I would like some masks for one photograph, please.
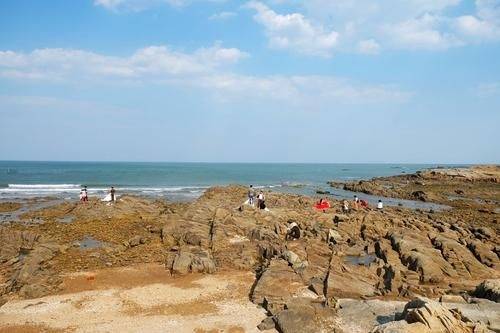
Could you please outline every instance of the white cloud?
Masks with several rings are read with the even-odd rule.
[[[425,14],[418,18],[409,20],[395,24],[385,26],[383,29],[387,36],[389,41],[395,48],[418,49],[446,49],[450,47],[463,45],[463,42],[458,39],[455,35],[441,30],[440,26],[443,22],[442,18],[429,14]]]
[[[208,48],[201,48],[191,53],[185,53],[172,50],[165,46],[152,46],[140,49],[127,57],[108,56],[82,50],[64,49],[37,49],[29,53],[18,53],[11,51],[0,51],[0,76],[14,78],[23,78],[60,80],[77,76],[84,78],[92,78],[96,76],[105,77],[117,77],[133,79],[139,79],[145,76],[154,77],[171,77],[179,75],[191,75],[213,71],[217,68],[233,64],[247,57],[247,53],[235,48],[224,48],[217,44]]]
[[[321,25],[312,23],[301,14],[297,13],[282,15],[278,14],[261,2],[253,1],[247,3],[247,7],[256,10],[254,18],[257,22],[264,26],[270,47],[280,49],[290,49],[295,52],[313,55],[326,56],[330,56],[337,44],[338,34],[336,31],[330,30]]]
[[[358,43],[358,50],[360,53],[367,54],[378,54],[380,51],[380,45],[373,39],[369,39],[367,40],[363,40]]]
[[[458,16],[451,15],[451,9],[461,4],[463,0],[408,0],[402,1],[380,0],[281,0],[296,8],[293,14],[280,16],[286,17],[294,15],[316,27],[329,27],[328,31],[334,31],[338,33],[334,47],[336,52],[357,52],[371,54],[376,53],[383,49],[430,50],[445,50],[449,48],[500,40],[500,0],[475,0],[475,4],[466,15]],[[272,36],[265,24],[267,33]],[[298,44],[295,49],[301,49]],[[277,3],[269,0],[268,3]],[[273,13],[272,9],[266,8]]]
[[[237,14],[234,12],[224,11],[222,12],[216,13],[210,16],[209,19],[210,20],[226,20],[235,17]]]
[[[50,111],[63,111],[61,112],[74,111],[85,112],[87,115],[97,109],[99,113],[114,113],[122,116],[131,110],[111,105],[107,105],[84,100],[59,98],[48,96],[24,95],[0,95],[0,103],[5,111],[18,110]]]
[[[257,100],[282,103],[284,105],[299,106],[305,109],[315,106],[319,109],[330,109],[333,105],[341,103],[358,104],[389,103],[400,103],[406,101],[412,95],[393,86],[365,84],[329,76],[314,76],[306,75],[292,76],[280,75],[252,76],[232,73],[231,66],[249,55],[239,50],[232,48],[223,48],[218,44],[211,47],[202,48],[190,53],[174,51],[165,46],[153,46],[140,49],[129,56],[110,56],[81,50],[61,49],[40,49],[27,53],[21,53],[10,51],[0,51],[0,78],[25,81],[32,80],[54,81],[66,84],[93,84],[103,81],[107,84],[120,84],[126,82],[132,82],[139,84],[158,83],[191,89],[200,89],[221,100],[242,103]]]
[[[490,82],[486,83],[483,83],[478,85],[475,90],[476,94],[480,97],[500,96],[500,82]]]
[[[500,40],[500,1],[496,0],[476,0],[477,13],[474,15],[466,15],[456,18],[455,22],[455,26],[458,32],[466,38],[470,38],[470,42],[477,42],[483,40],[497,41]]]
[[[270,100],[301,107],[306,109],[318,107],[330,109],[338,104],[363,104],[386,103],[402,103],[407,101],[413,94],[401,90],[396,87],[383,85],[366,85],[330,76],[301,75],[297,76],[274,75],[268,76],[246,76],[231,74],[221,74],[205,77],[196,83],[205,87],[212,87],[218,94],[219,98],[223,100],[228,97],[254,101],[256,99]]]
[[[102,7],[108,10],[115,11],[131,11],[136,12],[141,11],[158,6],[164,4],[169,5],[173,7],[182,7],[187,5],[193,2],[197,2],[201,1],[217,3],[221,2],[225,2],[225,0],[94,0],[94,5]]]

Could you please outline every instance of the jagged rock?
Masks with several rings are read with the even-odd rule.
[[[309,306],[304,306],[306,307],[287,309],[282,311],[276,315],[276,323],[280,331],[284,333],[315,333],[319,331],[315,324],[314,320],[315,312],[313,308]]]
[[[277,235],[273,232],[270,230],[266,228],[258,227],[260,228],[255,228],[251,230],[248,236],[249,239],[252,240],[260,241],[264,240],[271,241],[275,239],[276,239]]]
[[[160,234],[160,236],[162,232],[162,228],[158,226],[156,226],[148,225],[147,227],[146,225],[146,229],[151,233],[156,234]]]
[[[302,289],[306,289],[299,275],[290,267],[286,261],[278,259],[273,259],[270,264],[261,275],[254,288],[251,298],[254,303],[263,304],[265,298],[269,304],[278,301],[283,302],[295,295]]]
[[[346,222],[349,221],[349,217],[347,215],[341,214],[336,214],[333,219],[333,222],[338,224],[338,223],[342,222]]]
[[[319,296],[323,296],[324,294],[324,282],[321,278],[317,277],[314,277],[311,281],[309,287],[309,288]]]
[[[328,234],[328,243],[331,243],[336,244],[342,241],[342,237],[337,231],[333,229],[329,229]]]
[[[380,275],[383,280],[383,285],[380,286],[388,292],[392,292],[394,293],[399,291],[402,285],[402,279],[401,275],[400,270],[389,264],[385,264],[380,270]]]
[[[263,331],[267,330],[274,329],[276,325],[275,324],[273,317],[266,317],[266,318],[262,320],[262,322],[256,327],[260,330]]]
[[[482,242],[478,240],[472,240],[468,242],[467,246],[478,260],[485,265],[489,267],[494,267],[498,264],[499,260],[498,255],[492,251],[491,251],[489,247]]]
[[[489,280],[486,280],[482,282],[482,283],[478,285],[473,293],[474,296],[491,300],[492,301],[499,303],[500,301],[500,279],[493,279]]]
[[[420,274],[421,281],[434,283],[442,281],[445,275],[450,276],[457,276],[456,272],[453,268],[442,256],[440,251],[427,245],[428,241],[427,239],[418,240],[407,236],[398,235],[392,232],[389,236],[393,249],[398,252],[401,260],[408,268]]]
[[[45,286],[37,284],[32,284],[30,285],[26,285],[21,288],[19,292],[22,297],[25,298],[31,299],[32,298],[38,298],[46,295],[49,291]]]
[[[405,332],[426,333],[470,333],[482,330],[484,331],[484,326],[480,324],[476,324],[466,323],[463,319],[460,311],[456,310],[450,311],[439,303],[423,297],[419,297],[407,303],[401,316],[402,320],[398,322],[391,322],[377,327],[371,332],[380,333],[401,333]]]
[[[339,258],[333,257],[330,263],[330,268],[326,282],[326,287],[325,287],[327,299],[342,297],[352,297],[371,296],[375,295],[375,285],[379,279],[373,271],[366,267],[362,266],[352,265],[349,267],[343,264]]]
[[[368,194],[380,194],[384,192],[383,188],[380,185],[373,181],[366,181],[362,180],[355,183],[353,182],[344,184],[343,189],[349,191],[356,192],[360,192]]]
[[[300,271],[306,268],[308,264],[307,263],[307,262],[301,260],[299,256],[295,253],[293,251],[285,250],[282,255],[284,259],[288,261],[288,262],[296,272]]]
[[[411,193],[411,195],[413,199],[425,202],[429,200],[428,199],[427,195],[424,191],[418,190],[420,191],[415,191]]]
[[[333,319],[334,317],[335,311],[330,308],[326,307],[322,304],[306,298],[295,298],[286,303],[285,309],[275,315],[276,325],[280,332],[287,333],[300,333],[333,332],[339,332]]]
[[[200,246],[202,243],[203,239],[204,238],[199,235],[193,232],[188,231],[188,232],[185,233],[183,237],[185,243],[191,245]]]
[[[440,298],[440,302],[443,303],[466,303],[465,299],[462,296],[458,295],[442,295]]]
[[[491,273],[488,268],[480,263],[465,246],[461,245],[458,241],[440,236],[432,238],[433,245],[440,250],[441,254],[460,276],[466,277],[475,276],[489,276]]]
[[[135,236],[127,241],[130,247],[134,247],[139,245],[143,243],[144,243],[143,238],[140,236]]]
[[[185,274],[191,272],[210,273],[214,273],[216,269],[215,265],[209,253],[203,250],[199,250],[193,253],[183,250],[181,250],[172,257],[167,259],[166,267],[170,269],[172,273],[181,274]]]
[[[480,239],[490,239],[494,238],[495,234],[495,232],[491,229],[487,227],[477,227],[472,230],[475,236]]]
[[[50,260],[61,251],[61,246],[42,239],[38,234],[28,231],[17,231],[6,228],[0,227],[0,269],[0,296],[7,293],[19,291],[21,297],[29,298],[42,296],[46,294],[60,282],[58,275],[54,274],[50,267]]]

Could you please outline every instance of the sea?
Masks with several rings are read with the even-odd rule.
[[[153,162],[59,162],[21,161],[0,161],[0,201],[48,196],[66,199],[77,199],[81,186],[86,185],[90,196],[104,196],[111,186],[115,186],[117,195],[130,194],[162,198],[174,201],[187,201],[197,199],[209,186],[237,184],[276,191],[309,195],[314,195],[318,191],[328,191],[332,190],[326,182],[334,180],[357,180],[415,172],[423,169],[437,167],[433,164],[311,164],[289,163],[187,163]],[[331,195],[344,196],[351,195],[335,190]]]

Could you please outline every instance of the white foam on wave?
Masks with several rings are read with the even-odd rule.
[[[8,188],[15,189],[76,189],[80,188],[81,185],[77,184],[8,184]]]

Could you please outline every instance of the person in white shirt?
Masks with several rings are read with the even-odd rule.
[[[286,240],[292,240],[299,239],[300,237],[300,228],[296,222],[294,221],[288,221],[288,225],[287,229]]]
[[[259,209],[263,209],[265,208],[264,204],[265,198],[263,192],[264,191],[260,191],[260,192],[257,197],[257,206]]]
[[[383,208],[383,204],[381,200],[378,200],[377,207],[377,209],[382,210]]]
[[[85,186],[81,189],[80,194],[80,201],[85,202],[89,201],[88,200],[87,186]]]
[[[349,213],[349,204],[347,200],[343,200],[343,204],[342,209],[343,213],[347,213],[345,214]]]

